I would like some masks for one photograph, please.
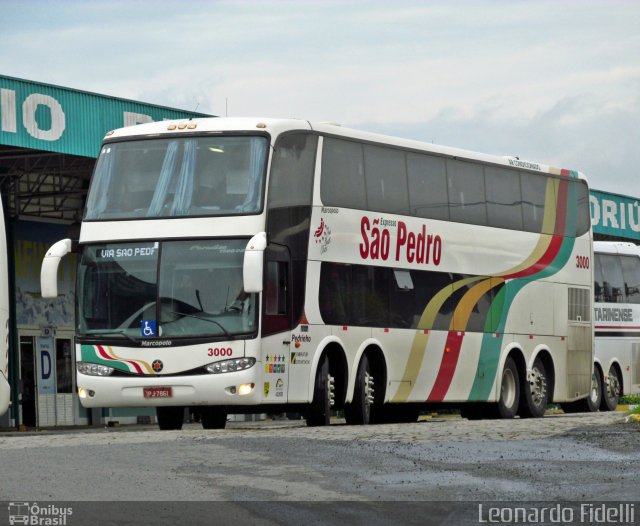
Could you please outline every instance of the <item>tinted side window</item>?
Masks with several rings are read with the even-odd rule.
[[[366,186],[369,209],[377,211],[402,214],[407,214],[409,209],[405,157],[403,151],[375,146],[365,145],[364,150]]]
[[[321,198],[325,205],[359,209],[367,209],[365,191],[363,149],[362,145],[351,141],[329,138],[324,138],[322,165]]]
[[[522,230],[522,213],[520,183],[518,173],[511,170],[491,167],[485,167],[485,181],[487,201],[487,205],[488,225],[495,227]]]
[[[600,261],[603,278],[603,301],[609,303],[622,303],[625,301],[624,290],[625,290],[621,264],[618,256],[605,254],[600,254]]]
[[[547,181],[551,187],[553,179],[548,179],[544,177],[528,173],[520,173],[521,182],[522,200],[523,222],[524,230],[532,232],[542,232],[544,212],[545,200],[547,189]],[[550,225],[545,233],[553,233],[553,229],[554,225]]]
[[[311,204],[312,189],[317,143],[317,136],[299,133],[283,135],[276,143],[272,159],[271,175],[269,185],[268,204],[269,208],[285,207]]]
[[[640,304],[640,258],[633,256],[621,256],[620,259],[623,273],[626,301],[629,303]]]
[[[410,206],[412,213],[421,217],[445,220],[449,220],[449,213],[445,164],[444,158],[426,155],[408,153],[407,162]]]
[[[448,190],[451,220],[466,223],[481,225],[487,225],[483,171],[482,166],[454,160],[447,160],[446,164],[447,168]]]
[[[604,292],[602,272],[602,266],[599,254],[594,254],[594,260],[595,264],[594,269],[594,302],[604,302]]]
[[[591,229],[591,222],[589,198],[589,190],[587,185],[583,180],[571,183],[576,187],[578,203],[578,213],[576,229],[576,236],[578,237],[583,235]]]

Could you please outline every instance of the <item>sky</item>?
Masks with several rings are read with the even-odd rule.
[[[500,155],[514,155],[527,160],[583,172],[595,189],[640,197],[640,4],[637,0],[472,0],[394,1],[314,0],[277,1],[115,0],[2,0],[0,7],[0,74],[182,109],[222,116],[288,117],[337,122],[348,127]]]

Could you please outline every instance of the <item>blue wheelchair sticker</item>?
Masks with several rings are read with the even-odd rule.
[[[141,333],[143,337],[152,337],[156,336],[157,330],[156,320],[142,320],[141,325]]]

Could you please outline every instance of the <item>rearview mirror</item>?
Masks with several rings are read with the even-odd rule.
[[[72,243],[70,239],[64,239],[53,244],[45,255],[42,263],[40,280],[41,282],[41,294],[43,298],[53,298],[57,297],[57,279],[58,269],[61,258],[68,254],[72,249]]]
[[[267,243],[267,237],[264,231],[253,236],[249,241],[244,252],[243,273],[243,286],[246,293],[257,293],[262,292],[263,286],[263,276],[264,254]]]

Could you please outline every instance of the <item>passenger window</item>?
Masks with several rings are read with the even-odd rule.
[[[589,199],[589,190],[587,184],[583,181],[577,181],[571,183],[577,191],[578,210],[577,214],[576,237],[582,236],[590,230],[591,226],[590,206]]]
[[[603,277],[603,296],[604,302],[611,303],[625,303],[625,288],[621,265],[619,257],[615,255],[600,254],[600,260]]]
[[[322,165],[321,198],[325,205],[358,209],[367,209],[365,190],[363,150],[362,145],[355,142],[329,138],[324,138]]]
[[[422,217],[443,220],[449,220],[449,212],[446,175],[444,158],[433,156],[409,153],[407,157],[407,163],[410,207],[412,214]]]
[[[312,188],[318,137],[310,134],[294,133],[284,135],[277,141],[272,158],[271,178],[269,183],[268,208],[299,206],[311,205]]]
[[[485,181],[487,201],[487,208],[488,222],[489,226],[518,230],[522,230],[522,213],[520,183],[518,172],[501,168],[485,167]]]
[[[630,303],[639,304],[640,302],[640,258],[633,256],[621,256],[620,260],[621,262],[624,281],[624,287],[626,298],[626,302]]]
[[[393,149],[366,145],[364,149],[366,187],[369,208],[376,211],[400,214],[407,214],[409,209],[405,156],[403,152]]]
[[[487,225],[483,170],[482,166],[454,160],[446,160],[450,214],[450,219],[454,221],[479,225]]]
[[[545,232],[543,232],[543,223],[545,204],[545,199],[547,191],[554,192],[553,187],[554,179],[528,173],[520,173],[522,197],[523,225],[525,231],[534,232],[553,233],[554,225],[546,225]],[[552,198],[555,199],[555,194]]]
[[[594,302],[604,302],[604,293],[602,273],[602,266],[599,254],[594,254],[594,260],[595,264],[594,269]]]

